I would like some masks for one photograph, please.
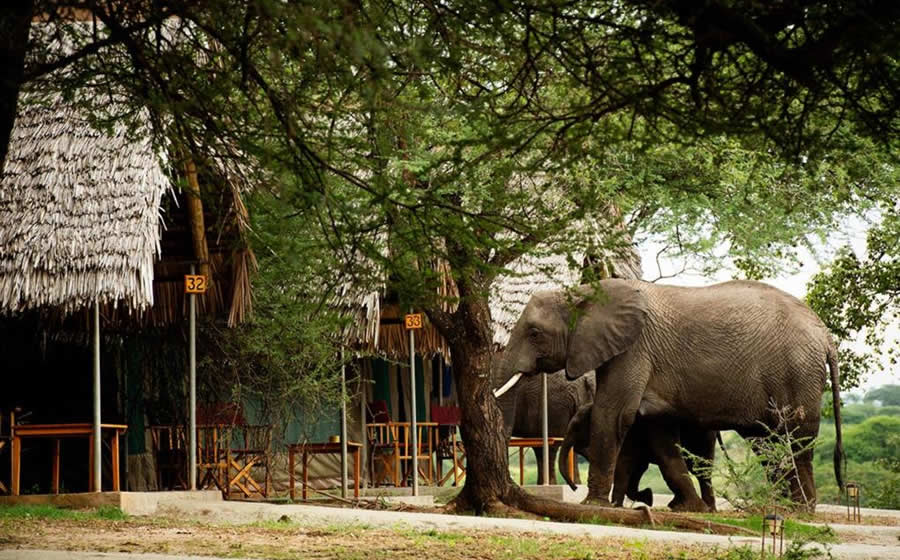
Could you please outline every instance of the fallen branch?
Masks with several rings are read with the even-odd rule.
[[[654,512],[650,515],[649,510],[617,508],[566,503],[527,494],[523,491],[520,496],[516,496],[513,500],[519,509],[558,521],[587,522],[606,521],[619,524],[637,527],[646,526],[648,522],[652,526],[663,526],[722,535],[741,535],[756,536],[756,533],[744,528],[690,517],[670,512]]]
[[[351,500],[335,496],[329,493],[322,490],[319,490],[310,486],[306,487],[314,492],[325,496],[331,499],[354,506],[358,506],[360,502],[359,500]]]

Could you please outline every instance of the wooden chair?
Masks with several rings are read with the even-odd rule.
[[[391,421],[386,401],[382,400],[377,400],[367,404],[366,417],[367,415],[366,433],[368,448],[369,466],[369,480],[371,485],[391,484],[398,487],[400,483],[399,444],[398,435],[391,425]],[[379,474],[379,467],[381,467],[381,477]]]
[[[171,425],[157,425],[149,427],[151,438],[152,452],[155,460],[156,468],[157,488],[161,490],[186,490],[189,486],[187,482],[187,449],[184,426]]]
[[[452,476],[454,486],[458,486],[465,474],[465,452],[462,441],[458,438],[458,429],[461,419],[461,412],[458,406],[443,406],[432,402],[431,411],[432,420],[438,424],[437,433],[437,440],[435,448],[436,474],[436,481],[438,486],[445,484]],[[452,460],[452,469],[445,474],[442,473],[444,460]]]
[[[434,479],[433,468],[434,434],[437,424],[433,422],[418,422],[416,428],[417,439],[415,451],[412,446],[411,435],[412,430],[410,422],[396,423],[400,450],[399,460],[404,466],[401,484],[405,485],[411,481],[413,451],[416,455],[419,475],[426,485],[431,485]]]
[[[232,427],[230,453],[228,457],[228,481],[229,493],[232,488],[236,488],[246,497],[259,496],[264,498],[268,496],[271,480],[270,467],[271,453],[272,425],[238,425]],[[254,472],[261,470],[263,474],[262,485],[257,481]]]
[[[218,489],[227,497],[229,492],[228,478],[228,471],[231,459],[230,458],[231,435],[232,427],[224,425],[197,425],[197,474],[199,481],[197,487],[201,489],[209,489],[214,486]]]

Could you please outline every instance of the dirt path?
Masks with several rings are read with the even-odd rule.
[[[652,543],[677,543],[728,548],[739,546],[759,546],[759,538],[732,537],[628,528],[624,527],[566,523],[521,519],[492,518],[425,513],[398,512],[302,505],[280,505],[234,502],[223,502],[213,508],[196,503],[186,503],[169,509],[166,514],[221,523],[246,523],[250,521],[271,521],[283,518],[299,523],[331,523],[385,527],[405,526],[412,529],[461,532],[482,531],[496,531],[564,535],[577,537],[634,539]],[[871,558],[900,559],[900,526],[890,527],[869,531],[865,528],[854,526],[845,530],[852,542],[832,545],[831,550],[835,558],[867,559]]]

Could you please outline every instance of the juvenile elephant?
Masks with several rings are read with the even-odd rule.
[[[535,376],[510,384],[510,379],[504,379],[495,391],[504,419],[505,437],[539,437],[543,435],[541,401],[542,381],[540,376]],[[565,434],[570,421],[580,407],[593,401],[595,390],[595,376],[593,371],[573,381],[566,379],[565,372],[561,370],[548,375],[548,431],[551,436],[561,436]],[[556,447],[551,447],[549,451],[550,484],[557,484],[555,465]],[[544,483],[543,465],[543,448],[534,448],[538,469],[538,483]],[[576,482],[580,483],[580,476],[576,470]]]
[[[798,299],[760,282],[733,281],[701,288],[668,286],[631,280],[610,279],[569,291],[540,292],[533,295],[512,332],[500,368],[501,375],[532,374],[565,368],[568,378],[575,379],[589,370],[596,369],[596,392],[591,417],[589,489],[588,500],[607,505],[619,450],[638,412],[647,417],[664,416],[688,419],[704,430],[734,429],[744,437],[767,436],[770,430],[793,430],[799,441],[818,434],[822,394],[830,371],[836,426],[834,465],[838,486],[843,485],[840,469],[842,454],[837,354],[830,335],[821,320]],[[793,501],[813,508],[816,502],[811,449],[798,449],[789,482]],[[775,407],[794,410],[786,426],[781,426]]]
[[[621,507],[625,497],[653,506],[653,492],[648,488],[639,491],[639,481],[651,463],[658,465],[663,478],[675,496],[668,505],[671,509],[681,511],[716,511],[715,497],[708,469],[701,468],[714,461],[717,431],[700,430],[688,424],[667,418],[644,418],[638,415],[625,438],[617,460],[611,503]],[[592,402],[582,406],[570,422],[559,456],[564,458],[572,447],[581,455],[587,455],[590,439]],[[703,464],[695,464],[691,458],[686,459],[687,469],[696,476],[700,484],[702,499],[698,496],[691,480],[680,468],[682,457],[678,445],[701,459]],[[569,479],[561,459],[560,470],[569,485],[575,490],[575,483]]]

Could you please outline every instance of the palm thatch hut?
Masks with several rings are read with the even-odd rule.
[[[0,411],[18,407],[32,414],[30,422],[83,422],[90,419],[90,313],[97,306],[102,332],[102,421],[128,424],[127,461],[122,461],[131,489],[151,488],[154,478],[144,426],[165,419],[152,416],[162,410],[183,409],[186,343],[184,333],[188,306],[182,283],[192,264],[209,272],[211,289],[198,298],[199,314],[233,325],[243,320],[251,305],[250,274],[256,261],[243,239],[247,217],[237,189],[198,190],[198,178],[221,182],[222,173],[210,165],[199,172],[191,165],[180,164],[154,146],[149,128],[97,130],[83,111],[56,95],[41,97],[27,93],[21,101],[0,186],[0,337],[4,338],[6,369]],[[177,176],[185,176],[193,192],[173,188]],[[79,490],[84,472],[74,472],[68,489]],[[46,485],[41,478],[28,479],[26,468],[22,487]]]

